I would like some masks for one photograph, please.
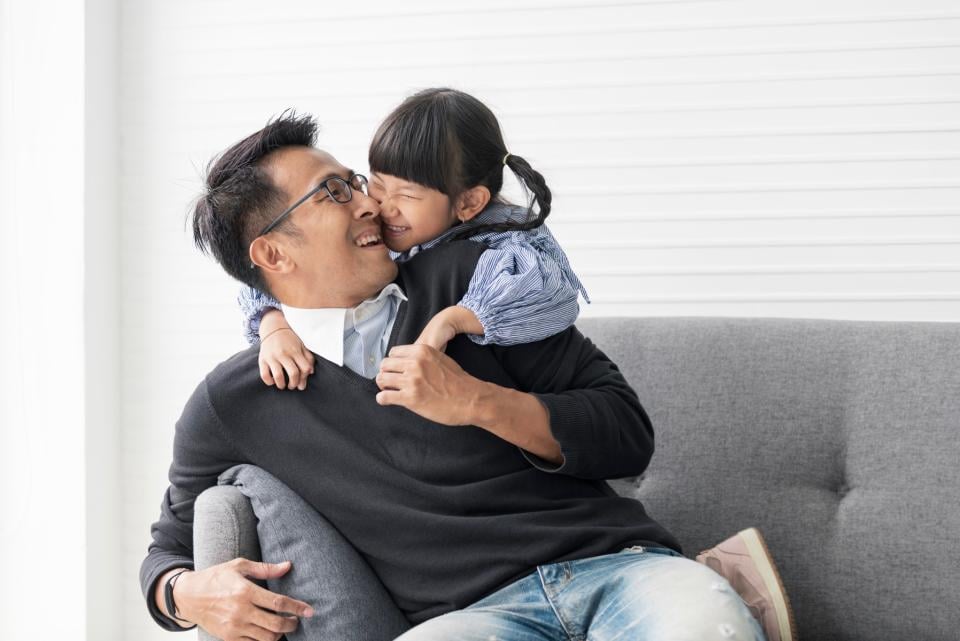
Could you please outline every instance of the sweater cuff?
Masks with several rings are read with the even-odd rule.
[[[165,630],[176,632],[195,630],[197,625],[186,628],[181,627],[176,621],[166,615],[157,607],[154,596],[158,580],[167,572],[176,568],[185,568],[193,570],[195,566],[192,560],[188,557],[183,557],[174,554],[170,554],[159,560],[147,574],[142,584],[145,588],[145,596],[149,613],[156,623]]]
[[[560,445],[563,462],[558,465],[549,462],[521,448],[521,452],[530,464],[543,472],[573,475],[577,473],[585,460],[583,449],[585,445],[582,432],[583,425],[589,425],[589,414],[579,399],[566,394],[533,394],[547,409],[551,432]]]

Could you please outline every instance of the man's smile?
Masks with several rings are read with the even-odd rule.
[[[363,248],[376,247],[382,245],[382,238],[379,226],[374,226],[361,231],[354,239],[354,243],[359,247]]]

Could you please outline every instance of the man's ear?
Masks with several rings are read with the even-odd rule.
[[[283,246],[270,240],[264,236],[260,236],[251,243],[249,250],[250,261],[269,274],[279,274],[291,272],[295,264]]]
[[[483,210],[489,203],[491,199],[491,195],[490,190],[486,186],[478,185],[463,192],[457,199],[454,210],[455,215],[462,223],[470,220]]]

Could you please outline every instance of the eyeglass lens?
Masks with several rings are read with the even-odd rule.
[[[325,184],[325,187],[331,197],[338,203],[346,203],[350,201],[352,197],[352,188],[366,194],[367,192],[367,181],[364,176],[357,174],[352,176],[349,183],[339,177],[333,177],[328,179]]]

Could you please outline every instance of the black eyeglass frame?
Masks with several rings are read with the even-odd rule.
[[[354,189],[359,189],[362,193],[367,194],[369,181],[364,174],[352,173],[347,181],[340,176],[332,176],[322,181],[315,187],[281,213],[258,234],[257,238],[265,235],[274,229],[292,212],[322,189],[326,191],[327,195],[336,203],[345,204],[352,200]],[[346,200],[337,199],[328,185],[333,180],[341,183],[345,186]],[[354,187],[350,184],[356,179],[360,179],[359,187]]]

